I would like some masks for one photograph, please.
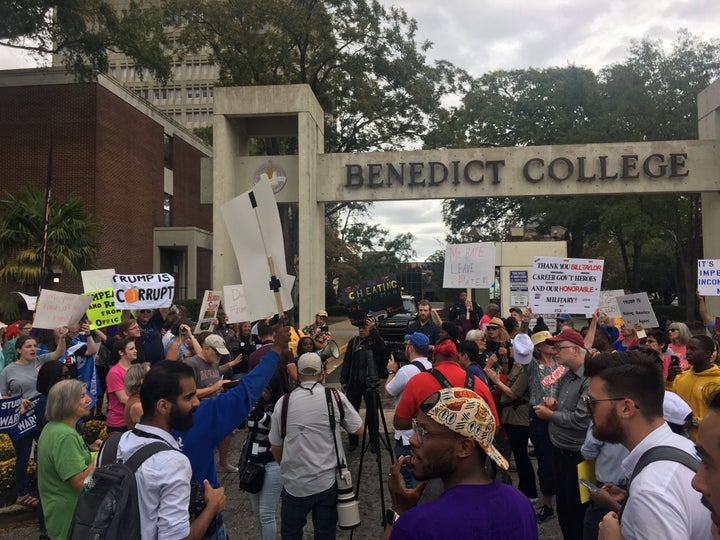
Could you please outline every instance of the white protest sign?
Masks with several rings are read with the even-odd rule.
[[[283,310],[287,311],[293,307],[291,292],[295,277],[287,274],[281,224],[274,195],[269,181],[261,181],[251,190],[242,194],[222,205],[221,210],[236,257],[242,278],[246,302],[251,320],[261,319],[277,313],[277,304],[271,281],[280,294]],[[268,258],[274,262],[276,281],[272,280]]]
[[[251,320],[246,301],[243,285],[226,285],[223,289],[223,305],[228,318],[227,322],[228,324],[245,322]]]
[[[171,306],[174,298],[174,277],[170,274],[164,273],[162,274],[118,275],[112,276],[112,283],[115,307],[120,310],[166,308]]]
[[[78,323],[85,313],[92,300],[92,297],[64,293],[47,289],[43,289],[37,303],[35,317],[33,321],[33,328],[55,329],[64,326],[69,326]]]
[[[704,296],[720,296],[720,260],[704,259],[698,261],[698,283],[697,288],[700,294]]]
[[[81,276],[83,284],[84,292],[88,293],[107,289],[111,287],[113,282],[112,279],[115,274],[115,269],[101,269],[99,270],[95,270],[81,271]]]
[[[213,321],[216,317],[221,301],[221,295],[220,291],[206,290],[203,295],[203,300],[201,306],[199,319],[194,330],[194,333],[200,333],[200,332],[213,329]]]
[[[657,328],[659,325],[646,292],[620,296],[616,298],[625,326],[631,327],[638,323],[645,328]]]
[[[446,246],[444,266],[443,288],[480,288],[487,289],[491,287],[495,279],[495,245],[489,241],[481,243],[475,243],[451,245]]]
[[[518,307],[525,308],[529,303],[529,293],[528,289],[529,285],[529,272],[526,270],[509,270],[510,288],[510,307]]]
[[[611,290],[601,291],[599,309],[606,314],[612,319],[622,317],[622,315],[617,302],[617,297],[625,295],[625,291],[621,289]]]
[[[37,296],[26,295],[26,294],[16,291],[15,290],[16,294],[17,294],[21,296],[25,302],[28,310],[32,311],[36,311]]]
[[[604,265],[604,260],[545,257],[534,257],[531,280],[530,299],[530,308],[537,313],[547,313],[584,314],[590,317],[599,304],[602,276]]]

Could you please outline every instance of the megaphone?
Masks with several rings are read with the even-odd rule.
[[[330,340],[323,349],[320,354],[321,360],[324,362],[331,357],[336,359],[339,358],[340,353],[339,348],[337,344],[334,340]]]

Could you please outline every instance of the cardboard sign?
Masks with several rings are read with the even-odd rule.
[[[512,270],[509,272],[510,286],[510,307],[514,307],[525,308],[529,303],[529,272],[526,270]]]
[[[116,275],[112,276],[112,283],[115,307],[120,310],[166,308],[171,306],[174,298],[174,277],[170,274],[164,273],[162,274]]]
[[[40,398],[38,396],[29,400],[32,406],[22,413],[19,413],[22,399],[22,396],[0,399],[0,432],[7,433],[13,440],[17,440],[34,432],[37,426],[37,419],[35,411],[35,406]]]
[[[229,324],[234,323],[239,323],[251,320],[249,311],[245,299],[245,295],[243,285],[226,285],[223,289],[223,303]]]
[[[657,328],[659,324],[646,292],[620,296],[616,298],[622,317],[626,326],[633,326],[638,323],[645,328]]]
[[[96,270],[81,271],[81,276],[83,284],[83,290],[87,293],[106,289],[112,287],[112,279],[115,274],[115,269],[102,269]]]
[[[488,289],[493,285],[495,278],[495,247],[493,243],[492,242],[475,243],[450,245],[446,247],[444,266],[443,288],[479,288]]]
[[[83,296],[89,296],[92,300],[86,312],[90,325],[90,330],[93,330],[110,326],[120,324],[122,317],[122,312],[115,308],[114,296],[112,287],[107,289],[84,293]]]
[[[590,317],[599,304],[602,276],[604,264],[603,260],[576,259],[548,257],[534,257],[531,281],[531,290],[530,307],[535,313],[576,314],[584,314]]]
[[[700,294],[706,296],[720,296],[720,260],[704,259],[698,261],[698,283],[697,288]]]
[[[91,302],[90,297],[59,292],[47,289],[42,290],[38,300],[36,312],[33,324],[33,328],[55,329],[64,326],[70,326],[79,322],[85,313]]]
[[[340,291],[340,300],[345,306],[349,318],[352,324],[357,326],[364,323],[369,316],[378,317],[385,317],[404,310],[399,283],[394,275],[387,275],[374,280],[347,287]]]
[[[612,319],[622,317],[622,315],[617,302],[617,297],[623,296],[626,293],[621,289],[616,290],[611,290],[601,291],[601,293],[599,309],[606,314]]]
[[[276,201],[269,181],[261,181],[251,190],[242,194],[222,205],[221,211],[236,257],[242,278],[246,303],[249,313],[249,320],[257,320],[276,314],[278,310],[274,291],[270,284],[278,288],[282,303],[282,308],[285,312],[293,307],[291,292],[296,277],[287,274],[282,229]],[[273,261],[277,281],[272,280],[268,259]]]
[[[221,295],[220,291],[216,291],[206,290],[203,295],[203,300],[201,306],[199,319],[194,330],[194,333],[199,333],[203,331],[212,331],[214,326],[213,321],[216,317],[221,301]]]

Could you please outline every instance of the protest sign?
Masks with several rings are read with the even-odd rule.
[[[98,270],[93,270],[81,271],[81,276],[83,284],[83,290],[87,293],[106,289],[112,287],[112,279],[115,274],[115,269],[102,269]]]
[[[287,311],[293,307],[291,292],[295,277],[287,274],[281,224],[273,191],[269,181],[261,181],[248,191],[222,205],[221,212],[234,250],[244,286],[244,292],[250,320],[261,319],[277,313],[278,305],[275,293],[279,293],[283,311]],[[272,259],[275,272],[271,274],[269,263]]]
[[[631,327],[638,323],[645,328],[657,328],[659,325],[646,292],[632,294],[620,296],[616,298],[620,312],[626,326]]]
[[[529,274],[527,270],[509,270],[510,288],[510,307],[518,307],[523,308],[529,305]]]
[[[0,432],[8,434],[13,440],[17,440],[34,432],[37,426],[37,419],[35,411],[35,406],[39,400],[39,396],[30,399],[31,406],[25,412],[20,413],[22,398],[21,396],[0,399]]]
[[[612,319],[622,317],[622,315],[617,302],[617,297],[623,296],[626,292],[621,289],[616,290],[611,290],[601,291],[599,309],[606,314]]]
[[[704,259],[698,261],[698,283],[697,287],[699,294],[706,296],[720,296],[720,260]]]
[[[443,288],[481,288],[486,289],[491,287],[495,279],[495,247],[492,242],[450,245],[446,247],[444,266]]]
[[[28,310],[32,311],[36,311],[37,298],[39,297],[25,294],[19,291],[15,291],[24,301],[26,305]]]
[[[602,276],[604,264],[604,260],[581,259],[546,257],[534,257],[531,280],[531,291],[530,308],[537,313],[547,313],[584,314],[590,317],[599,304]]]
[[[33,328],[42,329],[53,329],[78,323],[85,313],[91,301],[90,297],[59,292],[47,289],[43,289],[38,300],[36,312],[33,324]]]
[[[194,330],[194,333],[199,333],[203,331],[212,331],[214,327],[213,320],[215,319],[221,303],[221,295],[220,291],[206,290],[203,295],[203,300],[201,306],[199,319]]]
[[[247,306],[243,285],[226,285],[223,289],[223,303],[229,324],[250,321],[251,319]]]
[[[385,317],[404,310],[399,283],[394,275],[386,275],[379,278],[344,288],[340,292],[340,299],[344,306],[352,324],[357,325],[365,322],[366,318],[370,316],[379,317]]]
[[[174,298],[174,278],[171,274],[164,273],[160,274],[121,275],[115,274],[112,279],[115,308],[121,310],[166,308],[171,306]]]
[[[90,325],[90,330],[93,330],[119,324],[122,318],[122,312],[115,308],[114,297],[112,288],[105,288],[107,289],[83,293],[83,296],[89,296],[92,300],[86,312]]]

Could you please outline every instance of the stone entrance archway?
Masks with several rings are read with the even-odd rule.
[[[410,200],[455,198],[693,192],[702,193],[704,258],[720,258],[720,132],[720,80],[698,95],[699,140],[444,150],[332,154],[323,153],[323,111],[307,85],[260,87],[222,87],[216,89],[214,112],[214,147],[213,202],[216,209],[228,200],[251,188],[259,170],[275,168],[285,171],[286,181],[277,183],[276,199],[280,203],[297,203],[299,215],[299,305],[301,321],[312,321],[314,313],[325,306],[324,273],[324,207],[326,202]],[[219,211],[214,211],[213,287],[242,282],[231,243]],[[298,137],[298,156],[247,156],[249,141],[254,137]],[[712,313],[720,312],[720,297],[710,297],[707,304]]]

